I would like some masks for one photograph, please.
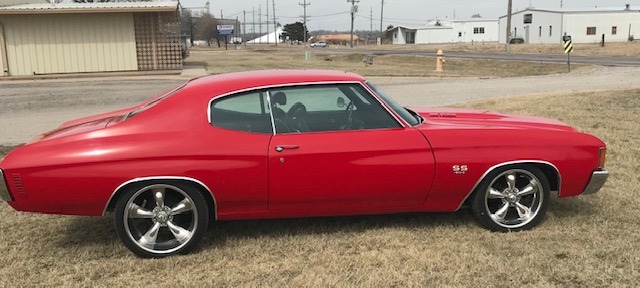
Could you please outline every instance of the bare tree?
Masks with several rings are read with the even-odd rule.
[[[218,20],[211,15],[210,13],[206,13],[201,16],[197,21],[195,27],[196,27],[195,36],[199,39],[207,41],[208,45],[210,45],[214,38],[218,41],[218,46],[220,46],[219,39],[218,31],[217,30]]]

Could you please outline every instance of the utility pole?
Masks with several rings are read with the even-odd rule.
[[[268,0],[264,0],[266,1],[266,28],[267,44],[269,44],[269,11],[269,5]]]
[[[511,31],[512,10],[512,0],[508,0],[508,10],[507,19],[506,44],[505,48],[506,47],[507,52],[510,52],[509,45],[510,45],[511,35],[510,33]]]
[[[255,24],[255,7],[252,7],[252,34],[255,34],[256,33]]]
[[[385,0],[382,0],[381,3],[381,11],[380,28],[380,37],[382,43],[383,35],[383,16]]]
[[[370,11],[370,31],[373,32],[373,9],[371,6]]]
[[[275,4],[275,0],[272,0],[273,10],[273,17],[274,25],[275,41],[275,45],[277,48],[278,40],[279,42],[277,30],[276,13]]]
[[[245,47],[247,46],[246,41],[246,10],[243,10],[243,25],[242,38],[242,42],[243,42]]]
[[[223,10],[221,8],[221,20],[224,20],[223,14]]]
[[[307,3],[307,2],[308,1],[304,0],[303,3],[299,3],[300,6],[303,6],[303,12],[304,10],[303,19],[303,39],[305,47],[307,46],[307,14],[306,12],[307,6],[311,5],[311,3]]]
[[[355,15],[357,12],[358,6],[355,5],[361,1],[357,0],[347,0],[347,2],[351,2],[352,7],[351,8],[351,18],[350,43],[352,49],[354,46],[354,34],[353,36],[354,26]]]
[[[259,27],[259,35],[260,43],[262,43],[262,16],[261,3],[259,6],[258,13],[259,21],[258,19]]]

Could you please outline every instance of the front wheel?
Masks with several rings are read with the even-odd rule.
[[[540,223],[546,213],[550,196],[550,187],[547,179],[540,169],[533,166],[524,166],[513,168],[509,168],[490,173],[482,182],[475,193],[471,205],[473,213],[478,222],[490,230],[505,232],[531,229]]]
[[[203,236],[207,228],[209,217],[207,204],[199,191],[190,185],[173,183],[156,183],[133,187],[125,192],[117,202],[114,215],[115,219],[115,226],[117,233],[127,248],[140,257],[149,258],[156,258],[187,253],[195,247]]]

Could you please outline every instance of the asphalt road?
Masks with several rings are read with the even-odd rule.
[[[447,51],[445,57],[449,58],[485,60],[520,61],[525,61],[549,63],[567,63],[568,59],[567,55],[559,54],[547,55],[549,54],[531,54],[509,53],[475,52],[463,52]],[[576,64],[592,64],[604,66],[623,67],[640,66],[640,57],[608,56],[571,56],[571,63]],[[345,49],[345,52],[370,54],[377,55],[413,55],[430,56],[435,57],[437,51],[413,50],[400,51],[396,50],[349,50]]]

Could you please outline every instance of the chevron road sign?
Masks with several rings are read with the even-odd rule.
[[[564,52],[567,54],[571,53],[573,49],[573,45],[572,40],[569,40],[564,42]]]
[[[571,72],[571,58],[570,56],[573,49],[573,45],[571,36],[569,35],[565,35],[564,37],[563,35],[564,47],[564,51],[567,55],[568,59],[567,61],[568,67],[568,71]]]

